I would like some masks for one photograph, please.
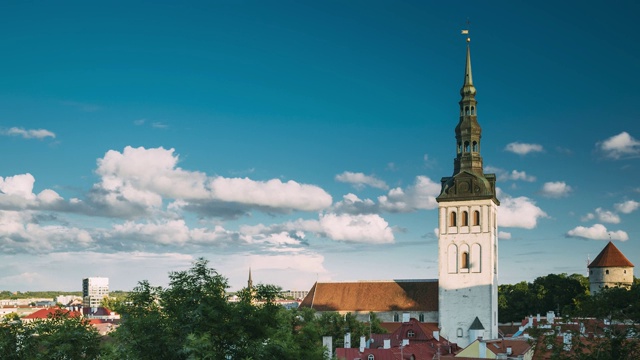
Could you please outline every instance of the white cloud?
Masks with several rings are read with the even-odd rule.
[[[620,217],[616,214],[610,211],[602,209],[603,208],[596,208],[595,212],[598,218],[601,222],[617,224],[618,223],[620,223]]]
[[[2,134],[10,136],[20,136],[26,139],[43,139],[47,137],[55,138],[57,136],[52,132],[45,129],[28,129],[13,127],[3,131]]]
[[[393,243],[394,237],[391,229],[383,218],[375,214],[364,215],[332,214],[325,214],[320,216],[319,224],[322,232],[328,237],[334,240],[351,242],[368,243]]]
[[[498,225],[501,227],[510,227],[532,229],[536,227],[538,219],[549,217],[542,209],[535,205],[535,201],[523,196],[514,198],[499,191],[499,197],[501,204],[498,208]]]
[[[622,230],[616,231],[608,231],[604,225],[600,224],[594,224],[593,226],[586,228],[588,227],[579,226],[567,232],[566,236],[570,237],[574,237],[597,240],[617,240],[624,241],[628,240],[628,234]]]
[[[573,188],[562,181],[556,182],[546,182],[541,190],[541,194],[546,197],[553,198],[559,198],[568,196],[572,192]]]
[[[520,155],[526,155],[530,153],[539,152],[543,152],[543,147],[538,144],[532,144],[516,142],[508,143],[504,150]]]
[[[595,216],[593,213],[589,213],[582,217],[581,216],[581,221],[585,222],[588,221],[592,220],[596,217]]]
[[[375,204],[373,200],[367,199],[362,200],[358,198],[355,194],[350,193],[343,196],[343,200],[338,202],[333,206],[333,210],[338,213],[361,214],[377,213],[379,211],[379,207]]]
[[[435,198],[439,195],[441,188],[440,184],[434,182],[426,176],[417,176],[414,185],[410,186],[404,190],[400,187],[392,189],[385,195],[378,197],[379,205],[382,210],[393,212],[409,212],[417,210],[432,209],[437,208],[438,204]]]
[[[537,177],[528,174],[524,171],[512,170],[511,172],[507,172],[506,170],[489,166],[485,167],[485,173],[496,173],[498,181],[509,181],[507,180],[516,181],[535,182]]]
[[[300,184],[294,181],[289,181],[284,183],[278,179],[273,179],[265,182],[261,181],[255,181],[248,178],[229,178],[217,177],[209,182],[208,186],[211,190],[211,196],[213,199],[227,202],[235,202],[248,205],[257,205],[271,208],[292,209],[306,211],[316,211],[321,210],[330,206],[332,201],[331,196],[322,189],[313,185]]]
[[[42,207],[46,209],[53,208],[64,200],[59,194],[52,190],[48,189],[43,190],[37,195],[33,193],[35,179],[31,174],[27,173],[12,176],[8,176],[4,178],[0,177],[0,208],[9,209],[35,209]]]
[[[357,173],[346,171],[341,174],[336,175],[335,180],[337,181],[351,184],[357,188],[362,188],[365,186],[370,186],[374,188],[383,189],[385,190],[388,189],[388,185],[383,181],[373,176],[362,174],[364,173]]]
[[[626,202],[620,203],[615,204],[614,206],[616,210],[617,211],[624,214],[628,214],[636,210],[640,207],[640,203],[636,201],[632,200],[627,200]]]
[[[640,155],[640,141],[634,138],[627,132],[621,132],[620,134],[616,135],[596,144],[596,147],[607,157],[614,159],[618,159],[622,157],[634,157]]]
[[[331,206],[332,197],[322,189],[313,185],[300,184],[294,181],[283,182],[278,179],[263,181],[256,181],[246,178],[207,177],[206,173],[184,170],[177,166],[179,159],[174,153],[174,149],[155,148],[151,149],[126,147],[122,153],[112,150],[108,151],[103,158],[98,160],[97,174],[101,176],[100,182],[95,185],[90,195],[90,199],[93,204],[109,209],[113,213],[125,217],[143,214],[160,209],[164,199],[185,200],[190,205],[204,209],[208,206],[216,208],[220,212],[225,212],[221,208],[237,213],[241,213],[252,207],[281,210],[317,211]]]
[[[498,234],[498,238],[501,240],[508,240],[512,238],[512,237],[511,233],[502,231],[499,231]]]
[[[37,223],[31,211],[0,211],[0,253],[29,253],[42,254],[57,251],[62,251],[72,249],[78,250],[86,248],[92,245],[95,241],[87,230],[59,225],[49,225],[43,226]]]

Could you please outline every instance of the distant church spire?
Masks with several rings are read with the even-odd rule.
[[[248,286],[248,288],[250,291],[253,287],[253,283],[252,278],[251,268],[249,268]]]

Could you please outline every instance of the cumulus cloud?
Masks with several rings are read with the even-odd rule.
[[[366,214],[377,213],[379,209],[378,205],[374,201],[370,199],[363,199],[358,198],[355,194],[350,193],[343,196],[343,200],[338,202],[334,204],[333,209],[336,213],[361,214]]]
[[[382,210],[398,213],[405,212],[409,212],[417,210],[432,209],[437,208],[438,204],[435,198],[439,195],[441,188],[440,184],[434,182],[426,176],[417,176],[414,184],[408,187],[404,190],[400,187],[392,189],[385,195],[378,197],[379,205]]]
[[[600,240],[617,240],[624,241],[628,240],[628,235],[626,232],[621,230],[617,231],[608,231],[604,225],[600,224],[594,224],[593,226],[587,227],[579,226],[567,232],[566,237],[574,237],[587,239]]]
[[[516,181],[535,182],[537,177],[528,174],[524,171],[513,170],[509,172],[503,169],[488,166],[484,169],[486,173],[496,173],[498,181],[509,181],[507,180]]]
[[[50,189],[46,189],[37,194],[33,193],[35,178],[29,173],[10,176],[0,178],[0,209],[47,209],[54,209],[58,206],[60,206],[63,201],[62,197],[57,193]]]
[[[542,145],[517,142],[513,142],[506,145],[505,150],[519,155],[526,155],[530,153],[540,152],[544,151]]]
[[[615,224],[620,223],[620,217],[616,214],[610,211],[602,209],[603,208],[596,208],[595,212],[599,221],[607,223],[611,223]]]
[[[511,233],[502,231],[499,231],[498,234],[498,238],[501,240],[508,240],[512,238],[512,237]]]
[[[640,155],[640,141],[634,138],[628,132],[621,132],[619,135],[615,135],[596,144],[597,149],[603,153],[607,158],[617,159],[627,157],[635,157]]]
[[[568,196],[572,192],[573,188],[562,181],[557,182],[546,182],[543,186],[541,190],[541,195],[546,197],[553,198],[559,198]]]
[[[342,173],[335,176],[335,180],[341,182],[348,183],[359,189],[369,186],[371,187],[385,190],[388,189],[388,185],[383,181],[373,176],[364,174],[359,172],[357,173],[346,171]]]
[[[532,229],[537,226],[537,221],[542,218],[547,218],[548,216],[542,209],[535,205],[535,201],[529,198],[523,196],[519,197],[512,197],[499,191],[499,196],[501,204],[498,208],[498,225],[501,227],[510,227]]]
[[[322,232],[328,237],[334,240],[351,242],[370,243],[393,243],[394,239],[393,233],[387,222],[381,217],[375,214],[364,215],[332,214],[325,214],[320,216],[319,225]]]
[[[103,158],[98,160],[97,174],[101,177],[100,182],[94,185],[89,197],[92,204],[110,211],[115,214],[121,214],[125,217],[150,213],[159,209],[165,199],[183,199],[192,209],[201,210],[205,214],[223,214],[228,206],[231,213],[241,214],[252,208],[280,211],[300,210],[305,211],[317,211],[331,206],[332,197],[322,189],[314,185],[300,184],[294,181],[283,182],[278,179],[263,181],[257,181],[247,178],[208,177],[205,173],[178,168],[179,156],[174,154],[174,149],[155,148],[151,149],[126,147],[122,153],[114,150],[108,151]]]
[[[640,203],[636,201],[632,200],[627,200],[627,201],[620,203],[615,204],[614,207],[617,211],[624,214],[628,214],[636,210],[640,207]]]
[[[92,245],[94,241],[91,235],[87,230],[59,225],[53,225],[41,226],[30,211],[0,211],[0,252],[5,253],[24,253],[43,254],[55,251],[61,251],[71,249],[82,249]]]
[[[2,131],[2,134],[9,136],[19,136],[25,139],[43,139],[49,137],[54,138],[57,136],[52,132],[45,129],[28,129],[13,127],[6,130]]]

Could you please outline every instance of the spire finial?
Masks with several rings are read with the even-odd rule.
[[[467,35],[466,42],[469,43],[470,43],[470,38],[469,34],[470,28],[470,22],[468,18],[467,21],[467,26],[465,30],[464,28],[461,32],[462,35]]]

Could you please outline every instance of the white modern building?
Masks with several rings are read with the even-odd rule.
[[[90,277],[88,278],[84,278],[82,282],[83,290],[83,306],[91,308],[99,308],[103,298],[109,296],[109,279],[105,277]]]

